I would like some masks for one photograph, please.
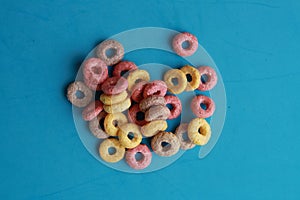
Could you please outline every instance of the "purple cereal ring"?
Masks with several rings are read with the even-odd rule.
[[[192,100],[191,104],[191,108],[193,112],[197,117],[202,118],[207,118],[211,116],[214,112],[215,110],[215,106],[214,101],[210,98],[206,96],[202,95],[198,95],[200,96],[195,96]],[[204,109],[200,106],[203,105],[207,108],[205,109]]]
[[[105,94],[111,95],[118,94],[126,90],[128,86],[128,83],[126,79],[122,77],[110,77],[112,78],[108,78],[101,86],[102,90]]]
[[[128,111],[128,117],[129,121],[138,125],[141,126],[145,125],[147,122],[146,120],[145,122],[144,116],[144,112],[140,110],[139,106],[140,105],[136,104],[132,106],[131,106]],[[141,113],[141,119],[138,118],[138,114]]]
[[[106,40],[99,44],[96,50],[96,53],[97,57],[98,57],[106,63],[106,65],[110,66],[115,64],[119,62],[123,58],[124,54],[124,49],[121,43],[120,43],[115,40]],[[110,57],[108,57],[106,53],[107,53],[108,50],[113,50],[115,51],[113,55]]]
[[[123,61],[119,62],[115,67],[114,65],[113,76],[117,77],[121,77],[122,75],[122,73],[133,70],[137,69],[137,67],[133,62],[127,61]]]
[[[180,142],[181,145],[180,146],[181,149],[186,150],[191,149],[195,147],[195,145],[189,138],[187,134],[188,130],[188,123],[182,123],[184,124],[180,124],[176,129],[175,134],[178,138]],[[184,137],[184,134],[186,134],[186,137]]]
[[[67,97],[70,102],[75,106],[80,107],[84,107],[88,105],[91,101],[93,97],[93,93],[92,92],[83,82],[79,81],[75,81],[68,86],[67,93]],[[79,93],[77,92],[81,92],[83,96],[84,97],[79,97],[77,94]]]
[[[175,154],[179,151],[180,147],[180,142],[177,136],[171,132],[166,132],[162,131],[154,136],[151,141],[151,146],[154,152],[159,155],[162,156],[169,157]],[[164,145],[165,144],[167,145]]]
[[[131,94],[131,99],[138,103],[139,102],[143,99],[143,92],[145,87],[147,83],[146,81],[142,81],[140,82],[139,82],[135,85],[133,86]]]
[[[143,94],[143,97],[146,98],[153,95],[161,96],[165,96],[165,95],[167,91],[167,86],[164,81],[159,80],[155,80],[155,81],[149,83],[145,86]]]
[[[108,76],[108,70],[106,65],[101,59],[97,58],[90,58],[86,60],[83,65],[83,72],[84,80],[87,86],[94,90],[98,90],[99,88],[97,86],[106,80]]]
[[[153,106],[160,105],[165,106],[166,104],[164,97],[155,95],[151,96],[149,96],[149,97],[142,100],[139,104],[139,106],[142,111],[146,111],[147,110],[151,107]]]
[[[185,32],[184,33],[180,33],[176,35],[173,39],[172,44],[173,49],[178,55],[183,56],[190,56],[195,53],[198,47],[198,42],[197,38],[193,35],[189,33]],[[183,48],[182,45],[184,42],[188,42],[189,46],[187,48]]]
[[[96,117],[97,117],[97,116],[103,109],[103,103],[101,101],[97,100],[93,102],[92,102],[86,107],[85,108],[82,112],[82,116],[85,121],[90,121]]]
[[[168,119],[169,115],[170,117],[170,112],[169,108],[165,107],[167,106],[156,105],[158,106],[153,106],[148,109],[145,113],[145,120],[148,122],[156,120],[164,120]]]
[[[89,122],[89,128],[92,134],[96,137],[100,139],[104,139],[109,137],[109,135],[104,131],[104,127],[103,123],[105,118],[107,114],[105,111],[102,111],[98,116],[90,121]]]
[[[200,84],[198,88],[198,90],[205,91],[212,89],[217,83],[217,75],[214,69],[208,66],[203,66],[198,68],[200,75]],[[201,78],[202,76],[206,76],[206,80],[204,82]]]
[[[182,105],[180,99],[177,97],[172,95],[168,95],[164,97],[166,102],[166,105],[169,104],[173,107],[170,110],[170,114],[168,119],[174,119],[176,118],[181,114],[182,110]]]
[[[125,157],[127,164],[134,169],[143,169],[150,165],[152,158],[152,154],[148,147],[144,144],[141,144],[136,147],[132,149],[128,149],[126,152]],[[141,153],[142,154],[142,158],[139,160],[137,160],[135,156],[136,156],[137,153]]]

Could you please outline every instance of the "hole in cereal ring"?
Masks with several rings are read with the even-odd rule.
[[[166,106],[170,109],[168,110],[172,110],[174,108],[172,104],[167,104]]]
[[[85,96],[83,92],[79,90],[77,90],[75,94],[76,98],[81,99],[85,97],[83,96]]]
[[[163,151],[167,151],[171,148],[171,144],[170,144],[167,142],[163,142],[161,143],[162,149]]]
[[[116,49],[112,48],[110,48],[106,50],[105,53],[107,57],[107,58],[111,58],[116,55]]]
[[[91,69],[94,74],[101,74],[102,70],[100,67],[92,67],[92,69]]]
[[[161,95],[161,91],[158,91],[152,94],[153,95]]]
[[[137,111],[136,118],[138,121],[143,121],[145,118],[145,113],[141,111],[139,111],[138,113]]]
[[[189,49],[190,46],[190,42],[188,41],[184,41],[181,45],[183,49]]]
[[[188,134],[187,133],[183,133],[182,135],[182,139],[185,141],[189,141]],[[198,131],[199,131],[199,130],[198,129]]]
[[[178,85],[178,78],[172,78],[171,81],[174,86]]]
[[[104,130],[105,130],[104,127],[104,122],[105,118],[104,117],[99,121],[98,128]]]
[[[191,74],[186,74],[187,81],[190,82],[192,81],[192,77]]]
[[[134,137],[134,133],[130,132],[129,132],[127,136],[131,141]]]
[[[207,110],[207,104],[205,103],[200,103],[200,107],[204,110]]]
[[[117,120],[113,120],[112,124],[116,127],[118,126],[118,121]]]
[[[129,71],[128,70],[124,70],[122,71],[121,72],[121,76],[123,76],[127,75]]]
[[[201,76],[201,81],[203,84],[207,83],[210,79],[209,75],[205,74]]]
[[[198,133],[205,136],[206,134],[205,133],[205,129],[204,131],[203,127],[201,127],[198,129]]]
[[[139,83],[140,82],[144,80],[140,79],[137,79],[136,81],[135,79],[135,84]]]
[[[142,153],[138,152],[135,154],[135,157],[136,161],[141,161],[144,157],[144,155]]]
[[[116,152],[116,148],[114,147],[109,147],[108,150],[109,155],[114,155]]]

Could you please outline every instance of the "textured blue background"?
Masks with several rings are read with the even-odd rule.
[[[123,199],[128,198],[171,199],[300,199],[299,185],[300,175],[300,122],[300,78],[299,59],[300,45],[300,2],[296,0],[230,0],[158,1],[88,1],[71,0],[37,1],[1,0],[0,13],[0,79],[2,83],[1,89],[0,142],[0,199]],[[77,135],[71,113],[71,107],[64,95],[66,85],[74,79],[78,66],[90,50],[101,40],[124,30],[144,26],[157,26],[191,32],[197,35],[201,44],[205,47],[214,59],[223,75],[228,97],[228,112],[223,134],[211,154],[203,160],[197,159],[198,148],[188,152],[171,166],[157,172],[146,174],[127,174],[115,171],[99,163],[86,151]],[[155,62],[161,60],[158,56],[139,58]]]

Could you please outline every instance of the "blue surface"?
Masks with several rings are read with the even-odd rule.
[[[124,199],[125,197],[153,199],[171,198],[176,199],[300,199],[299,184],[300,176],[299,135],[300,103],[299,55],[300,49],[300,1],[269,0],[209,1],[146,1],[136,3],[132,1],[88,1],[69,1],[57,0],[46,3],[41,1],[12,1],[2,0],[0,8],[0,79],[3,83],[1,87],[1,133],[0,146],[1,150],[0,199]],[[153,173],[145,174],[127,174],[110,169],[101,164],[86,151],[75,130],[71,108],[64,95],[66,85],[72,81],[81,62],[87,54],[99,41],[124,30],[144,26],[156,26],[191,32],[198,36],[200,42],[211,55],[222,73],[227,92],[228,107],[226,123],[221,138],[209,156],[202,160],[198,160],[198,149],[191,150],[169,167]],[[139,61],[176,63],[152,51],[152,55],[138,57]]]

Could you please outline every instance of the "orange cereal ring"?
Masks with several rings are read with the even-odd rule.
[[[117,133],[119,129],[118,126],[119,126],[128,122],[126,115],[125,115],[122,113],[115,113],[113,114],[107,114],[104,121],[104,127],[107,134],[111,136],[117,136]]]
[[[125,153],[125,149],[120,143],[117,139],[113,138],[107,138],[109,139],[105,139],[100,145],[99,149],[99,153],[102,159],[107,162],[114,163],[119,161],[124,158]],[[116,152],[112,153],[109,152],[110,148],[114,149],[115,151]]]
[[[126,148],[133,148],[137,146],[141,143],[142,139],[142,134],[141,134],[139,126],[133,123],[126,123],[119,126],[118,137],[122,146],[123,146]],[[131,136],[134,138],[129,138]]]
[[[178,94],[182,92],[186,89],[187,84],[187,80],[185,75],[181,70],[177,69],[170,69],[172,70],[168,70],[164,75],[164,80],[167,86],[169,91],[174,94]]]
[[[187,85],[185,90],[187,91],[191,91],[197,89],[199,87],[200,81],[200,75],[199,70],[191,66],[187,65],[183,67],[180,70],[186,75],[187,79]]]
[[[131,71],[128,76],[127,78],[128,82],[128,91],[131,91],[134,85],[141,81],[146,81],[147,83],[150,79],[150,76],[148,72],[146,70],[142,70],[138,69],[137,70]]]
[[[205,119],[201,118],[195,118],[189,123],[188,128],[188,136],[189,138],[194,144],[199,145],[206,145],[209,140],[211,136],[211,130],[210,126]]]

